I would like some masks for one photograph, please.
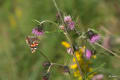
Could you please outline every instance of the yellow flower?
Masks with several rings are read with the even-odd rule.
[[[62,41],[62,45],[67,48],[70,48],[70,44],[68,42]]]
[[[79,67],[80,65],[81,70],[83,73],[83,74],[88,73],[93,71],[93,68],[89,67],[89,63],[90,64],[92,63],[88,60],[85,60],[83,56],[85,55],[82,53],[85,53],[85,46],[84,46],[77,51],[74,52],[76,53],[74,53],[76,57],[78,62],[79,62]],[[81,76],[78,68],[78,64],[77,66],[76,61],[74,57],[73,59],[73,63],[75,64],[73,64],[69,67],[75,71],[74,73],[74,77],[77,77],[78,79],[79,80],[83,80],[82,76],[83,77],[82,75]],[[86,80],[91,80],[92,78],[95,74],[95,72],[89,75],[88,76]],[[86,73],[84,73],[84,72],[85,72]]]
[[[83,80],[82,77],[83,76],[79,76],[78,80]]]
[[[75,51],[76,56],[78,61],[80,61],[81,56],[79,52],[77,51]]]
[[[76,62],[75,58],[73,58],[73,62]]]
[[[96,55],[91,56],[95,59],[96,59]]]
[[[74,76],[77,77],[80,75],[80,74],[78,69],[75,73],[74,71]]]
[[[16,22],[15,17],[11,14],[9,17],[9,19],[11,27],[16,27]]]
[[[22,15],[22,10],[20,8],[16,8],[15,10],[16,16],[19,20],[20,19]]]
[[[84,47],[80,48],[80,53],[84,53],[85,52],[85,48],[87,47],[83,46]]]
[[[91,79],[94,75],[95,74],[91,74],[87,77]]]
[[[77,64],[73,64],[69,67],[72,69],[76,69],[77,68]]]
[[[92,72],[93,70],[93,68],[89,68],[89,72]]]

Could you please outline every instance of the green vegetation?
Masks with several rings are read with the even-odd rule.
[[[45,71],[42,65],[42,63],[47,60],[42,56],[40,52],[38,51],[34,54],[31,53],[30,49],[27,44],[26,45],[25,38],[26,36],[31,34],[32,29],[39,23],[35,22],[34,23],[34,19],[41,21],[44,20],[50,20],[55,21],[56,19],[56,15],[57,11],[53,4],[52,0],[1,0],[0,3],[0,56],[0,80],[41,80],[44,71]],[[120,55],[120,29],[119,31],[120,23],[119,24],[120,16],[120,0],[56,0],[57,3],[61,11],[62,12],[66,15],[71,15],[74,21],[78,21],[80,26],[79,25],[79,30],[81,31],[85,31],[89,28],[93,28],[94,29],[103,36],[106,37],[110,37],[111,41],[111,49],[119,55]],[[65,48],[61,45],[61,41],[65,41],[66,39],[63,35],[63,34],[57,32],[53,32],[56,30],[56,26],[55,26],[51,24],[45,24],[45,29],[49,31],[53,31],[52,33],[46,34],[46,36],[40,41],[40,45],[39,49],[44,50],[46,55],[53,61],[58,63],[63,64],[66,59],[66,57],[70,59],[72,57],[69,55],[65,53],[67,53]],[[105,76],[105,80],[119,80],[120,78],[120,63],[119,59],[113,56],[109,53],[102,49],[97,46],[96,51],[98,48],[100,52],[98,52],[96,61],[94,62],[94,66],[99,66],[104,63],[103,67],[99,69],[103,74],[107,74]],[[56,67],[54,67],[51,72],[50,79],[51,80],[70,80],[70,75],[65,75]],[[110,75],[115,76],[117,76],[111,78]],[[71,77],[73,77],[73,74],[71,74]],[[75,78],[71,79],[71,80],[75,80]]]

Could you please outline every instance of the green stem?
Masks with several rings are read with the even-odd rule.
[[[62,18],[62,16],[59,9],[55,0],[53,0],[54,5],[57,10],[61,20],[64,25],[64,22]]]
[[[49,73],[52,66],[53,66],[52,62],[51,64],[48,68],[47,73]]]
[[[40,50],[41,55],[45,58],[51,63],[53,62],[41,51]]]
[[[115,56],[119,58],[120,58],[120,56],[117,55],[117,53],[115,53],[108,49],[104,47],[98,43],[95,43],[96,45],[102,48],[110,53]]]
[[[41,21],[41,22],[37,20],[33,20],[39,23],[40,25],[44,23],[48,23],[46,22],[51,23],[55,25],[58,26],[58,24],[52,21],[48,20]]]
[[[77,65],[80,72],[80,75],[82,75],[82,70],[81,69],[78,61],[77,58],[74,53],[74,49],[72,43],[72,41],[66,29],[65,28],[65,32],[64,33],[70,44],[72,48],[73,52],[73,56],[75,59]],[[65,26],[64,20],[63,20],[59,9],[57,5],[55,0],[53,0],[53,2],[57,10],[59,15],[60,15],[60,19],[61,19],[63,25]]]
[[[60,66],[65,66],[63,64],[53,63],[52,62],[53,65]]]

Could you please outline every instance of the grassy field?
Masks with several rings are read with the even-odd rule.
[[[35,19],[39,21],[46,20],[50,20],[55,21],[56,19],[56,15],[57,11],[54,5],[52,0],[0,0],[0,53],[0,80],[41,80],[42,75],[45,71],[42,65],[42,63],[47,60],[42,56],[40,52],[38,51],[34,54],[31,53],[30,49],[26,43],[25,41],[25,37],[32,34],[31,33],[32,29],[39,23],[33,21]],[[60,10],[66,15],[71,15],[74,21],[78,20],[79,22],[79,30],[82,31],[87,31],[88,27],[94,29],[99,33],[106,38],[106,37],[110,37],[110,46],[111,50],[115,52],[119,55],[120,55],[120,29],[119,31],[120,25],[120,0],[56,0]],[[53,61],[57,63],[64,64],[67,57],[69,59],[68,63],[70,63],[70,59],[72,59],[70,55],[66,54],[67,53],[65,49],[61,44],[61,42],[66,40],[66,39],[62,33],[57,32],[54,32],[50,33],[45,35],[47,36],[42,37],[42,39],[40,42],[40,49],[44,50],[46,55]],[[97,59],[94,62],[93,66],[96,67],[100,66],[102,64],[106,64],[98,71],[105,75],[105,79],[103,80],[120,80],[120,59],[110,55],[110,53],[109,53],[97,46],[94,47],[96,47],[96,51],[99,51],[97,55]],[[74,78],[72,72],[70,77],[70,75],[65,75],[56,67],[55,67],[51,70],[50,79],[51,80],[70,80],[71,76],[71,80],[79,80],[75,78]],[[44,25],[47,31],[55,31],[57,27],[51,24],[46,24]],[[109,76],[114,76],[112,77]]]

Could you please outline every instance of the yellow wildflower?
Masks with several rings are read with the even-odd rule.
[[[80,74],[78,69],[75,73],[74,71],[74,76],[77,77],[80,75]]]
[[[89,72],[92,72],[93,70],[93,68],[89,68]]]
[[[69,67],[72,69],[76,69],[77,68],[77,64],[74,64]]]
[[[22,10],[20,8],[16,8],[15,10],[16,16],[19,20],[20,19],[22,15]]]
[[[75,51],[75,55],[79,63],[79,65],[81,69],[81,70],[83,73],[84,74],[94,71],[93,70],[93,68],[89,67],[89,65],[91,62],[87,60],[88,61],[85,61],[83,56],[85,55],[83,54],[85,51],[85,46],[82,47],[82,49],[81,47],[79,51]],[[83,78],[82,74],[81,76],[78,68],[78,64],[77,66],[76,61],[74,57],[73,59],[73,63],[75,64],[72,64],[70,68],[75,70],[74,75],[74,76],[78,78],[78,80],[82,80],[82,76]],[[94,75],[94,73],[93,73],[87,76],[89,77],[85,80],[87,80],[91,79]],[[85,72],[86,73],[84,73],[84,72]]]
[[[83,80],[82,77],[83,76],[79,76],[78,80]]]
[[[96,59],[96,55],[91,56],[95,59]]]
[[[85,52],[85,48],[87,47],[83,46],[84,47],[80,48],[80,53],[84,53]]]
[[[67,48],[70,48],[70,44],[68,42],[62,41],[62,45]]]
[[[9,17],[9,19],[11,27],[16,27],[16,22],[15,17],[11,14]]]
[[[75,53],[78,61],[80,61],[80,57],[81,57],[79,52],[77,50]]]

